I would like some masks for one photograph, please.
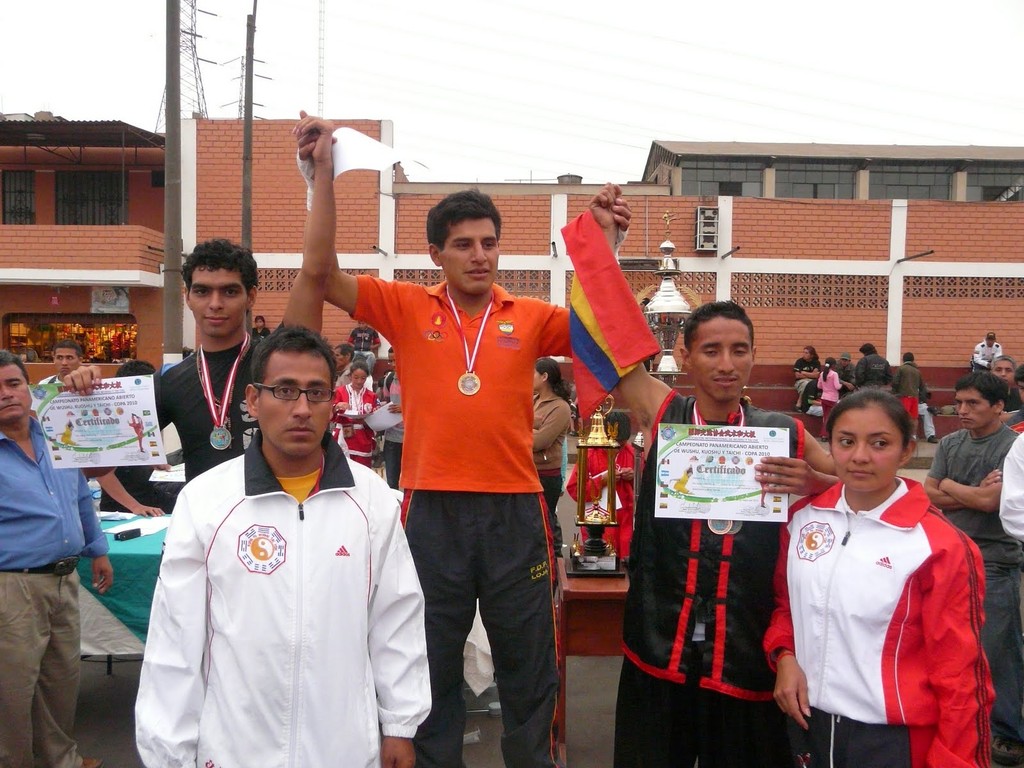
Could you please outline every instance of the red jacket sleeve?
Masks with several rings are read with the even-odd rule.
[[[926,757],[926,766],[937,767],[987,765],[990,745],[990,713],[994,698],[990,672],[982,649],[980,633],[984,621],[983,608],[985,577],[983,561],[975,544],[959,530],[948,531],[948,544],[938,544],[921,581],[921,609],[929,682],[938,700],[939,719],[936,734]]]
[[[788,587],[787,568],[789,546],[791,539],[790,526],[795,512],[807,503],[809,499],[805,499],[790,508],[790,520],[780,531],[779,551],[773,577],[773,583],[775,607],[763,641],[763,647],[771,669],[776,672],[776,664],[771,655],[773,651],[780,648],[795,652],[795,641]]]

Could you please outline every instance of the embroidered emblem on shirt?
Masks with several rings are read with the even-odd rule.
[[[430,322],[433,327],[439,329],[444,327],[447,322],[447,316],[442,312],[434,312],[430,319]]]
[[[428,330],[424,332],[424,337],[427,341],[438,342],[443,341],[448,335],[437,330]]]
[[[890,560],[887,556],[885,556],[876,561],[876,565],[892,570],[893,566]]]
[[[286,541],[274,526],[253,525],[239,536],[237,553],[240,560],[249,572],[268,575],[272,573],[286,561]]]
[[[335,553],[335,556],[340,557],[349,557],[350,553],[343,544]]]
[[[826,523],[816,522],[810,522],[802,527],[797,538],[796,550],[799,558],[812,562],[830,552],[835,542],[835,535],[830,525]]]
[[[498,321],[498,330],[503,334],[510,335],[514,330],[514,326],[512,322],[508,320]]]

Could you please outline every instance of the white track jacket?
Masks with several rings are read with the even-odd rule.
[[[919,765],[950,767],[987,764],[992,687],[980,639],[985,578],[981,556],[974,543],[933,508],[919,483],[903,479],[904,486],[879,508],[857,514],[844,512],[839,483],[797,510],[782,534],[775,580],[776,608],[764,644],[768,652],[780,648],[792,650],[806,675],[810,705],[826,712],[864,722],[910,726],[912,750],[926,753]]]
[[[321,483],[302,505],[283,491],[264,461],[258,435],[244,454],[197,477],[181,492],[166,539],[166,547],[154,599],[136,709],[137,746],[146,768],[329,768],[379,765],[379,736],[412,737],[431,707],[425,640],[423,598],[392,490],[368,468],[348,463],[338,446],[328,440]]]

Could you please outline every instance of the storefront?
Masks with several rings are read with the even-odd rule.
[[[27,362],[52,362],[52,348],[58,340],[73,339],[83,347],[83,362],[116,363],[137,358],[137,346],[138,324],[133,314],[107,314],[29,313],[10,313],[3,316],[2,325],[3,347],[19,354],[25,353]]]

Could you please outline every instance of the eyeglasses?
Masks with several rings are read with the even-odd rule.
[[[268,385],[260,383],[253,383],[257,389],[270,391],[274,398],[287,401],[297,401],[301,395],[305,394],[309,403],[323,403],[332,401],[334,396],[333,389],[322,387],[313,387],[305,389],[290,385]]]

